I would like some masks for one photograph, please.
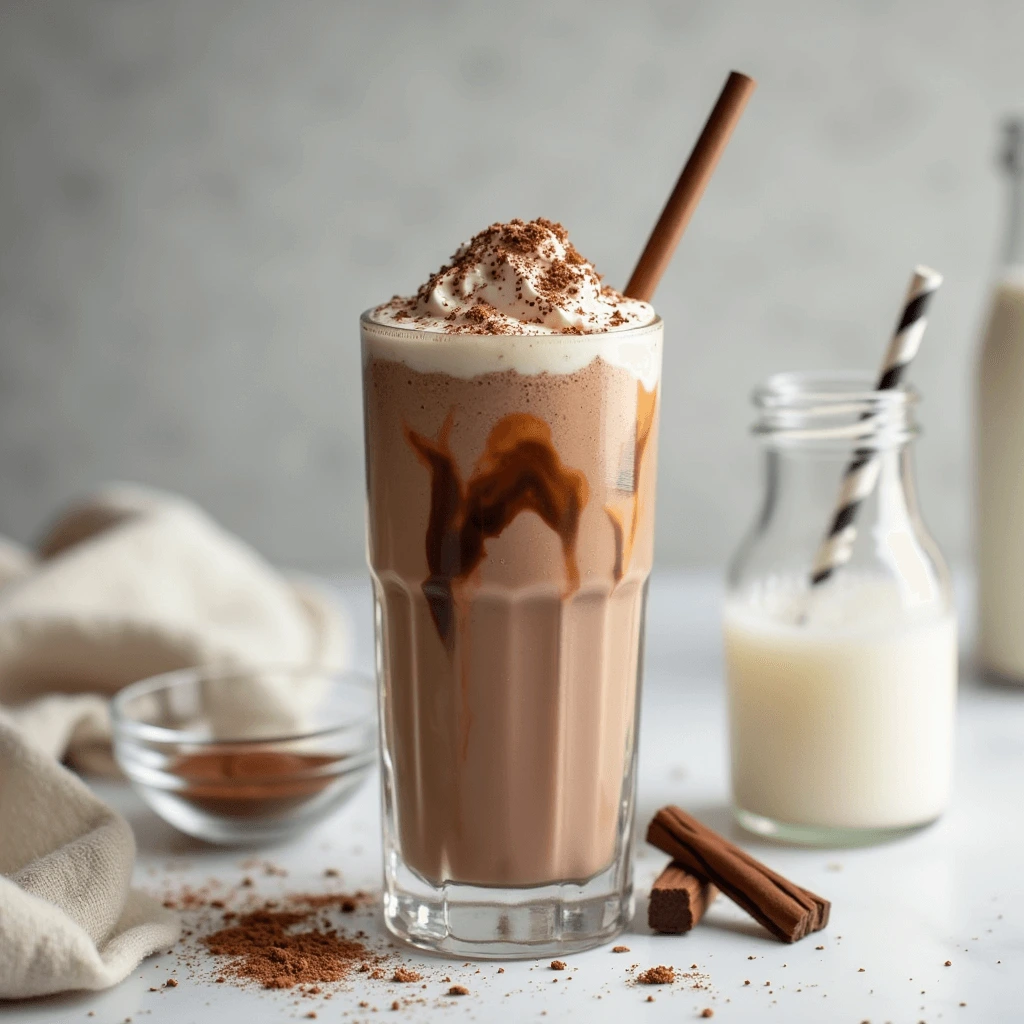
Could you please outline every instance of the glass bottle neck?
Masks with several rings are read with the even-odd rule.
[[[944,564],[919,516],[913,477],[912,448],[917,433],[914,412],[918,396],[910,389],[874,390],[874,381],[866,374],[791,373],[774,375],[755,392],[754,399],[759,415],[755,430],[765,453],[764,498],[753,526],[730,565],[728,580],[733,591],[749,586],[809,588],[824,540],[842,538],[835,564],[843,568],[841,579],[887,581],[901,594],[906,608],[937,599],[944,610],[950,603]]]
[[[1003,265],[1007,267],[1024,265],[1024,170],[1011,170],[1008,176],[1009,198],[1007,226],[1002,259]]]
[[[1006,175],[1008,190],[1008,201],[1006,229],[1002,259],[1004,267],[1024,266],[1024,120],[1011,120],[1005,127],[1005,136],[1002,162]]]

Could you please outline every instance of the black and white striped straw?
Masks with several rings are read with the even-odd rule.
[[[855,522],[860,506],[876,486],[880,470],[880,461],[877,450],[858,449],[845,471],[830,527],[816,553],[810,579],[811,587],[820,586],[850,559],[857,532]],[[942,275],[928,267],[918,266],[914,272],[899,322],[887,349],[876,386],[877,391],[891,390],[900,386],[907,368],[917,354],[927,323],[926,314],[931,298],[942,283]]]

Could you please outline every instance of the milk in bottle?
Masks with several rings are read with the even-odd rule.
[[[1003,262],[993,292],[979,359],[976,402],[976,541],[978,565],[978,656],[984,670],[1024,684],[1024,119],[1008,122],[1003,160],[1011,183],[1010,214]]]

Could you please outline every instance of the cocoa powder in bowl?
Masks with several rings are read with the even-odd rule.
[[[168,767],[168,771],[185,782],[185,787],[177,791],[177,795],[200,810],[223,817],[248,818],[279,815],[300,805],[326,788],[334,778],[334,773],[322,774],[318,771],[340,759],[337,755],[292,753],[287,751],[215,749],[178,756]]]

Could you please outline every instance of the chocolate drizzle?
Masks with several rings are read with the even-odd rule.
[[[483,453],[465,484],[449,445],[455,410],[450,410],[435,441],[405,427],[406,439],[431,474],[431,505],[426,537],[426,552],[429,575],[421,586],[440,636],[450,653],[454,650],[455,632],[454,583],[469,577],[486,556],[485,540],[498,536],[523,511],[533,511],[558,535],[562,545],[568,594],[577,590],[580,580],[576,551],[580,516],[590,494],[585,474],[563,464],[553,443],[549,425],[529,413],[514,413],[501,418],[490,432]]]
[[[631,559],[640,517],[640,506],[639,483],[643,461],[653,429],[656,408],[657,388],[648,392],[638,380],[637,385],[637,406],[631,479],[628,498],[616,505],[606,505],[605,511],[613,527],[615,538],[615,562],[613,570],[615,582],[622,580]]]

